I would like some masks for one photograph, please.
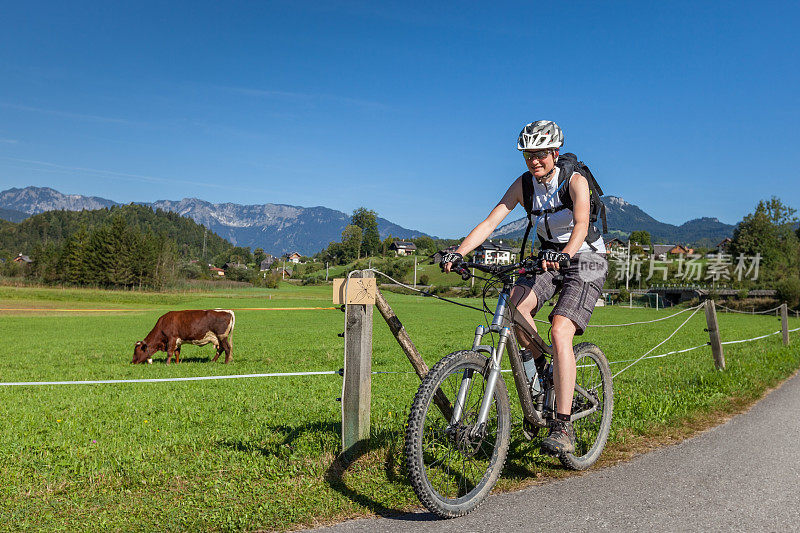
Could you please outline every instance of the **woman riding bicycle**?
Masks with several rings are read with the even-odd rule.
[[[602,236],[594,227],[590,228],[590,188],[586,177],[575,171],[568,179],[558,177],[561,170],[557,164],[564,136],[558,125],[551,121],[540,120],[526,125],[519,135],[517,148],[521,151],[533,182],[532,205],[534,210],[544,211],[537,233],[542,243],[538,257],[545,272],[532,281],[523,277],[519,279],[511,294],[511,302],[515,308],[515,330],[527,360],[533,355],[539,374],[545,369],[545,357],[539,353],[526,330],[536,329],[533,317],[559,290],[561,295],[549,317],[553,344],[554,379],[557,413],[548,436],[542,443],[542,449],[549,454],[573,453],[575,434],[570,421],[576,377],[576,367],[573,345],[574,335],[582,335],[587,326],[607,274],[606,250]],[[523,180],[531,178],[526,172],[510,186],[501,200],[485,219],[473,229],[455,251],[444,256],[442,266],[447,273],[466,255],[482,244],[517,205],[524,205]],[[568,190],[571,208],[562,202],[559,182]]]

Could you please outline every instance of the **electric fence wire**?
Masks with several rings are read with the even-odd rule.
[[[753,341],[754,340],[758,340],[782,333],[782,330],[779,330],[768,334],[753,338],[740,340],[722,342],[719,344],[724,345],[735,344]],[[788,329],[787,332],[788,333],[800,331],[800,328],[796,328],[792,329]]]
[[[751,315],[766,314],[771,313],[781,308],[781,305],[768,310],[755,312],[756,311],[743,311],[730,308],[721,304],[716,304],[718,307],[734,313],[746,314]]]
[[[193,377],[161,378],[135,379],[109,380],[90,380],[70,381],[6,382],[0,383],[0,386],[40,386],[63,385],[83,385],[106,384],[135,383],[151,383],[174,382],[218,380],[248,378],[271,377],[303,376],[322,375],[330,375],[339,374],[339,371],[310,371],[308,372],[274,373],[244,374],[236,375],[207,376]]]
[[[694,315],[700,310],[700,306],[697,306],[689,317],[680,325],[666,338],[621,370],[612,376],[612,379],[615,378],[646,357],[653,351],[657,348],[665,343],[673,337],[685,324],[689,322]]]
[[[588,327],[602,328],[603,327],[619,327],[636,325],[652,323],[661,321],[669,319],[679,315],[683,313],[691,311],[700,308],[706,304],[702,303],[696,306],[685,309],[671,315],[652,320],[627,323],[623,324],[589,324]]]

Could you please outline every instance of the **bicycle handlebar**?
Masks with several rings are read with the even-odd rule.
[[[473,268],[491,275],[502,276],[513,271],[517,274],[521,276],[533,274],[540,274],[545,271],[536,260],[531,257],[520,262],[514,263],[507,265],[491,265],[473,262],[463,261],[460,268],[453,270],[466,280],[473,276],[468,269]]]

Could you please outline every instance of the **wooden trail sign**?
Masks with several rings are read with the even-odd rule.
[[[355,272],[349,280],[338,278],[333,280],[333,303],[336,305],[346,304],[351,305],[375,305],[377,286],[375,277],[362,276]]]

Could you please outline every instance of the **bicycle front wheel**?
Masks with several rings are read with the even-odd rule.
[[[475,509],[490,493],[501,473],[507,454],[510,437],[510,408],[507,390],[503,378],[498,376],[488,417],[485,426],[476,426],[477,417],[484,397],[489,371],[490,360],[478,353],[471,351],[460,351],[449,354],[433,367],[422,381],[411,408],[405,440],[406,464],[412,486],[421,503],[430,511],[444,518],[461,516]],[[455,406],[460,392],[464,402],[457,402],[464,407],[459,419],[455,424],[433,400],[437,390],[441,390],[449,402],[451,410]]]
[[[576,360],[576,390],[574,394],[572,407],[573,425],[576,434],[575,449],[573,453],[564,454],[558,457],[563,465],[573,470],[584,470],[594,464],[602,453],[609,435],[613,413],[613,394],[611,369],[604,354],[596,345],[584,342],[573,347]],[[578,387],[584,390],[582,394]]]

